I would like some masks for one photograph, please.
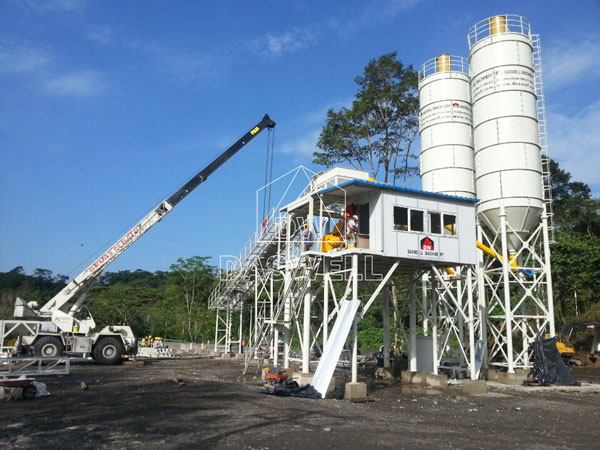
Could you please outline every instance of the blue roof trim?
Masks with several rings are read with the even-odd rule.
[[[338,185],[318,191],[319,194],[323,194],[337,189],[356,184],[386,189],[419,194],[425,194],[429,196],[440,197],[448,199],[459,200],[475,203],[479,202],[479,199],[476,199],[431,192],[409,188],[405,188],[386,184],[356,179],[350,180]]]

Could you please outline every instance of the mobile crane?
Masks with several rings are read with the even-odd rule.
[[[261,121],[252,128],[193,177],[173,194],[161,202],[134,226],[122,236],[99,257],[41,308],[37,308],[37,302],[27,302],[19,297],[15,301],[14,318],[34,318],[47,319],[43,321],[22,320],[0,321],[0,350],[4,355],[27,354],[42,357],[57,357],[65,354],[71,356],[91,355],[99,364],[116,364],[126,355],[135,352],[137,347],[135,336],[129,326],[108,326],[97,332],[93,332],[96,325],[92,316],[84,305],[88,291],[109,265],[171,211],[180,202],[222,165],[265,129],[274,129],[275,123],[266,113]]]

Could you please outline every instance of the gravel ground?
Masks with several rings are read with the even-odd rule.
[[[196,448],[225,449],[325,449],[404,448],[419,449],[442,448],[478,449],[511,448],[546,449],[599,448],[600,394],[547,392],[522,393],[506,389],[493,389],[485,396],[464,396],[459,386],[452,386],[437,395],[402,394],[400,385],[370,388],[373,402],[356,404],[338,400],[315,400],[275,397],[259,393],[260,383],[255,377],[241,375],[242,367],[239,361],[204,358],[153,361],[141,367],[124,366],[108,367],[89,364],[73,365],[71,375],[46,380],[51,396],[27,401],[0,402],[0,448],[55,449],[192,449]],[[600,368],[586,368],[581,372],[583,381],[600,381]],[[181,378],[184,384],[176,384],[171,378]],[[82,390],[81,381],[86,381],[88,389]]]

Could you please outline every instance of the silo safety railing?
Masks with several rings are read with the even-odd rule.
[[[451,55],[446,55],[444,54],[426,61],[421,67],[418,73],[420,81],[424,78],[437,73],[448,72],[460,72],[469,75],[469,65],[467,59],[461,56]]]
[[[504,33],[515,33],[527,36],[531,36],[531,26],[529,21],[522,16],[509,14],[504,14],[491,17],[478,22],[469,29],[468,38],[469,48],[472,48],[476,43],[485,38],[494,35]]]

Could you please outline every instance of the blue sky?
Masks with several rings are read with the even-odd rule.
[[[39,267],[74,276],[79,272],[73,269],[106,246],[268,112],[278,124],[275,134],[275,176],[302,164],[312,168],[312,154],[327,108],[349,104],[355,92],[354,80],[370,59],[395,50],[404,63],[417,66],[442,52],[468,56],[466,35],[470,26],[484,18],[501,13],[524,14],[542,36],[551,155],[577,178],[590,184],[596,193],[600,193],[600,3],[593,0],[505,2],[499,11],[495,2],[416,0],[394,1],[317,1],[311,2],[251,1],[152,1],[2,0],[0,9],[0,272],[21,265],[29,272]],[[110,266],[109,270],[166,269],[179,257],[238,254],[255,227],[255,193],[264,180],[266,134],[258,137],[184,201],[173,212]]]

